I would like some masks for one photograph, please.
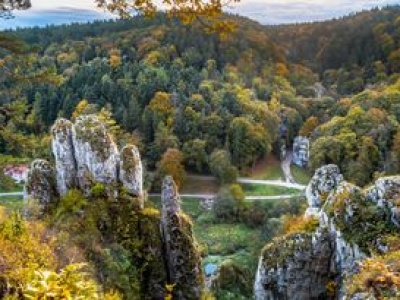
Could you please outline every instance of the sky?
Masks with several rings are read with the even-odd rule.
[[[229,12],[246,16],[265,24],[277,24],[323,20],[340,17],[355,12],[376,7],[396,4],[400,4],[400,0],[241,0],[241,2],[228,9]],[[60,1],[50,0],[31,0],[32,4],[32,8],[26,11],[19,11],[14,13],[15,18],[6,20],[0,18],[0,30],[8,28],[38,26],[44,26],[47,24],[58,24],[76,22],[83,22],[92,21],[96,19],[108,19],[116,16],[97,8],[93,0],[64,0]]]

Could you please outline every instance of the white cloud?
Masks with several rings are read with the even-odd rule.
[[[400,4],[400,0],[241,0],[241,2],[235,5],[229,12],[246,16],[265,24],[276,24],[283,23],[304,22],[318,20],[324,20],[343,16],[350,13],[379,6],[383,6],[393,4]],[[113,16],[96,7],[95,0],[64,0],[60,1],[48,0],[32,0],[32,9],[25,11],[15,12],[16,18],[13,20],[0,20],[0,30],[3,28],[33,26],[42,26],[53,23],[58,24],[74,22],[82,22],[91,21],[97,19],[108,19]],[[155,0],[158,4],[162,0]]]
[[[93,10],[96,9],[96,5],[94,0],[64,0],[60,1],[48,0],[31,0],[32,4],[32,10],[42,10],[55,9],[69,7],[77,9],[89,9]]]
[[[318,20],[322,20],[344,16],[350,13],[381,6],[400,4],[399,0],[326,0],[244,0],[228,11],[234,13],[241,14],[254,19],[262,23],[271,24],[287,23],[311,21]]]

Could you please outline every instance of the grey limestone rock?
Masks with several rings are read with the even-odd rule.
[[[40,208],[41,213],[45,213],[51,205],[57,201],[58,197],[56,186],[55,172],[53,168],[50,163],[44,160],[36,159],[38,160],[33,161],[30,167],[25,185],[25,197],[29,199],[34,199],[38,201]]]
[[[320,209],[323,199],[327,197],[330,192],[338,186],[344,180],[343,176],[340,172],[339,168],[333,164],[329,164],[331,165],[326,165],[316,170],[314,175],[310,181],[306,189],[306,196],[309,206],[308,213],[312,215],[314,211]]]
[[[296,165],[300,167],[307,167],[309,160],[309,139],[306,137],[301,136],[297,136],[294,140],[293,147],[293,153],[292,162]]]
[[[320,168],[316,171],[307,188],[306,195],[309,206],[305,216],[318,217],[319,225],[314,232],[294,234],[275,239],[263,249],[258,268],[254,288],[256,300],[295,299],[301,300],[316,299],[332,299],[344,297],[347,293],[342,281],[348,276],[358,271],[358,262],[367,257],[355,243],[346,240],[336,223],[336,217],[342,221],[351,221],[357,210],[358,201],[366,201],[364,192],[358,187],[344,181],[339,169],[336,165],[328,165]],[[336,286],[336,293],[329,295],[327,288],[328,283]]]
[[[90,186],[92,182],[99,182],[107,184],[111,184],[116,182],[118,177],[119,153],[116,145],[111,136],[107,131],[104,124],[93,115],[85,115],[77,118],[72,132],[76,163],[77,163],[77,176],[79,187],[86,192]]]
[[[136,146],[132,145],[126,145],[121,151],[120,165],[120,169],[119,178],[123,185],[130,193],[140,197],[143,195],[143,168],[139,152]]]
[[[175,184],[172,177],[168,176],[163,180],[162,189],[162,205],[161,230],[165,247],[168,279],[171,284],[175,284],[173,292],[174,299],[200,299],[204,281],[201,266],[201,260],[196,248],[196,244],[194,240],[190,220],[180,211],[180,198]]]
[[[55,163],[57,182],[57,187],[58,191],[61,196],[65,195],[70,188],[75,188],[77,184],[76,179],[76,163],[74,153],[73,141],[72,140],[73,124],[68,120],[60,118],[56,121],[51,130],[52,134],[52,148],[53,154],[55,158]]]
[[[367,195],[367,199],[375,203],[378,207],[390,210],[391,214],[391,221],[395,226],[400,227],[400,176],[392,176],[390,177],[384,177],[380,178],[375,181],[375,185],[369,188],[366,193]]]
[[[334,253],[335,245],[330,233],[326,230],[322,230],[316,233],[310,233],[294,234],[275,239],[263,249],[258,268],[254,288],[256,300],[266,300],[285,299],[289,300],[330,299],[330,295],[327,293],[326,286],[336,277],[336,270],[334,260]]]

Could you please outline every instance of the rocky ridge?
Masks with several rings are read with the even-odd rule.
[[[146,262],[143,266],[139,263],[136,267],[145,269],[148,278],[142,283],[145,294],[143,299],[161,299],[169,293],[165,290],[167,285],[173,286],[172,296],[176,299],[200,299],[203,289],[203,277],[201,267],[201,261],[193,235],[190,219],[181,211],[179,194],[171,177],[165,177],[162,188],[162,205],[161,216],[157,213],[145,208],[145,194],[143,190],[143,168],[138,149],[133,145],[126,145],[120,152],[112,137],[108,132],[104,124],[93,115],[86,115],[77,118],[75,125],[66,119],[58,119],[52,127],[52,146],[55,162],[55,168],[49,162],[42,160],[36,160],[32,163],[25,187],[25,196],[28,201],[34,200],[38,201],[41,214],[46,214],[56,207],[60,201],[60,197],[67,195],[70,190],[79,190],[90,199],[96,199],[93,195],[94,188],[104,187],[107,195],[112,203],[120,201],[123,206],[125,199],[132,199],[134,215],[122,208],[121,212],[127,215],[127,222],[133,222],[127,225],[134,239],[139,241],[145,256],[151,257],[158,253],[154,259]],[[129,237],[122,236],[122,240],[129,243]],[[155,232],[142,232],[144,228]]]
[[[316,299],[360,299],[358,295],[351,295],[347,293],[346,279],[359,271],[358,264],[373,252],[384,253],[387,249],[383,241],[385,235],[399,233],[398,219],[399,209],[397,196],[400,191],[400,177],[386,177],[378,179],[373,186],[365,190],[345,181],[336,165],[327,165],[317,170],[306,189],[306,196],[309,206],[306,212],[307,217],[317,218],[319,224],[316,229],[287,235],[275,239],[263,249],[258,268],[254,288],[256,299],[293,299],[297,300]]]

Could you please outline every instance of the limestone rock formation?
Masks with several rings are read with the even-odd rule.
[[[72,138],[73,124],[68,120],[60,118],[56,121],[51,130],[52,134],[52,148],[53,154],[55,158],[57,186],[58,191],[61,196],[65,195],[69,189],[76,187],[76,163],[74,153],[73,143]]]
[[[203,286],[203,278],[201,266],[201,260],[196,248],[190,221],[180,210],[180,198],[175,184],[171,176],[167,176],[164,180],[162,186],[162,206],[161,227],[165,248],[165,255],[167,264],[167,274],[169,283],[174,284],[173,295],[173,299],[200,299]]]
[[[120,169],[119,178],[122,183],[127,190],[132,194],[141,197],[143,194],[143,169],[139,151],[136,146],[132,145],[127,145],[121,150]]]
[[[292,162],[296,165],[303,168],[308,166],[309,158],[309,139],[306,137],[301,136],[297,136],[294,140],[293,147],[293,155]]]
[[[315,93],[315,97],[318,98],[322,98],[322,96],[324,96],[327,90],[323,85],[321,82],[317,82],[312,86],[312,90],[313,89]]]
[[[132,145],[128,145],[123,148],[121,154],[121,158],[115,143],[103,124],[93,115],[85,115],[78,118],[75,124],[65,119],[58,119],[52,127],[52,147],[56,165],[57,183],[58,193],[64,196],[69,189],[78,187],[87,192],[94,182],[99,182],[107,184],[114,183],[119,179],[127,190],[133,195],[140,197],[143,195],[143,168],[138,149]]]
[[[79,116],[74,124],[64,119],[58,119],[52,128],[52,147],[55,159],[55,171],[49,161],[37,160],[32,163],[25,186],[26,197],[37,199],[42,213],[46,213],[52,204],[57,204],[61,196],[65,195],[72,188],[79,189],[91,199],[97,199],[102,205],[101,218],[108,220],[106,227],[104,219],[94,224],[101,224],[98,229],[105,236],[112,233],[112,240],[117,239],[135,254],[130,262],[134,266],[143,271],[141,279],[141,297],[148,299],[163,299],[167,295],[166,284],[173,284],[173,299],[200,299],[204,284],[201,265],[201,259],[193,236],[191,221],[181,210],[179,194],[171,176],[164,180],[162,190],[162,205],[161,218],[158,210],[143,207],[143,168],[138,149],[132,145],[125,146],[120,153],[105,126],[94,115]],[[104,183],[104,187],[93,189],[96,182]],[[100,196],[96,196],[98,190],[106,190]],[[122,186],[129,192],[124,192]],[[135,256],[139,251],[141,255]],[[122,226],[123,230],[118,231]]]
[[[336,188],[343,180],[343,176],[340,172],[339,168],[335,165],[331,164],[332,165],[326,165],[316,170],[314,175],[310,181],[306,189],[306,196],[308,203],[309,207],[306,214],[313,214],[318,211],[321,206],[323,200],[328,196],[329,192]]]
[[[389,236],[398,233],[397,222],[397,200],[400,193],[400,177],[389,177],[378,179],[373,187],[365,190],[343,180],[337,165],[327,165],[316,171],[307,188],[306,195],[309,206],[305,216],[318,217],[319,225],[315,231],[304,233],[293,234],[275,239],[263,249],[259,264],[254,288],[256,299],[357,299],[347,293],[346,279],[359,271],[359,263],[366,258],[373,252],[384,253],[388,250],[382,241],[385,235]]]
[[[43,213],[47,211],[50,205],[54,204],[58,198],[56,187],[55,174],[54,170],[50,163],[44,160],[36,159],[38,160],[33,161],[30,167],[25,185],[25,198],[34,199],[38,201],[40,207],[40,211]]]
[[[288,299],[298,300],[317,299],[329,299],[330,295],[327,293],[326,286],[336,277],[336,272],[333,253],[335,245],[328,231],[324,230],[316,234],[307,233],[299,234],[295,234],[275,239],[263,249],[263,253],[259,263],[255,284],[255,300]]]
[[[77,118],[73,131],[73,142],[76,162],[77,164],[77,176],[79,187],[86,192],[92,182],[99,182],[107,184],[111,184],[117,182],[117,173],[119,162],[119,153],[116,145],[111,136],[107,131],[104,124],[93,115],[85,115]]]
[[[385,177],[377,179],[374,186],[373,186],[367,190],[367,198],[377,204],[378,207],[385,208],[391,211],[391,220],[395,226],[400,227],[400,176],[393,176],[391,177]]]

